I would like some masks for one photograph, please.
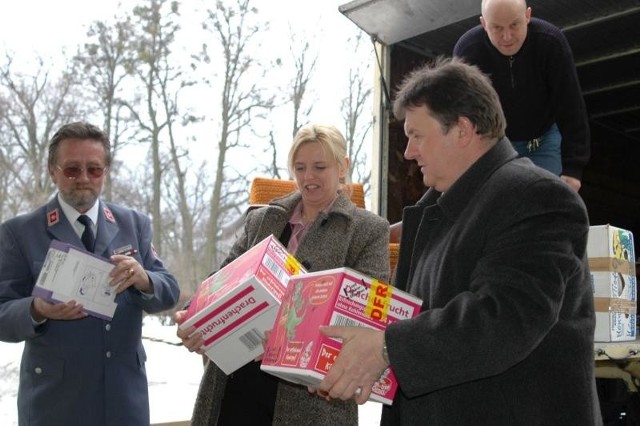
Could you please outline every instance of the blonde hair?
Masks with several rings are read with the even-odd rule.
[[[334,158],[339,167],[343,168],[345,172],[345,178],[340,180],[342,185],[351,183],[349,173],[347,158],[347,147],[345,138],[342,134],[335,126],[318,124],[308,124],[299,129],[294,138],[288,157],[288,166],[290,174],[294,176],[294,160],[297,153],[301,146],[307,143],[317,143]]]

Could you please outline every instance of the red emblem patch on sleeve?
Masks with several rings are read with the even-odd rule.
[[[151,244],[151,250],[153,255],[156,259],[161,260],[156,249],[155,248],[153,244]]]

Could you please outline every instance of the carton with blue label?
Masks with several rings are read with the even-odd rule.
[[[630,231],[607,224],[591,226],[589,232],[587,251],[594,296],[594,306],[596,313],[596,326],[594,340],[604,342],[627,341],[636,339],[637,287],[637,280],[635,268],[635,256],[633,235]]]

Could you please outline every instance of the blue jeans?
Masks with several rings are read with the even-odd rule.
[[[561,143],[561,134],[555,122],[544,134],[537,139],[537,144],[533,141],[512,141],[512,144],[520,157],[527,157],[536,165],[558,175],[562,174]]]

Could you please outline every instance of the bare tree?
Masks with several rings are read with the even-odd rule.
[[[308,86],[314,73],[318,57],[316,52],[310,59],[311,47],[309,40],[305,39],[304,43],[297,50],[294,44],[291,45],[291,51],[294,62],[295,72],[291,87],[291,102],[293,106],[293,120],[292,139],[301,127],[301,117],[307,118],[313,109],[313,103],[309,103],[305,109],[303,106],[306,98]],[[298,37],[291,37],[295,41]]]
[[[139,98],[123,102],[141,131],[143,141],[150,144],[150,161],[152,170],[150,208],[152,218],[156,249],[162,253],[163,232],[162,213],[162,177],[170,161],[163,152],[163,137],[172,138],[171,124],[178,116],[173,96],[167,93],[172,84],[179,84],[180,73],[171,66],[169,58],[178,26],[173,19],[177,11],[177,3],[164,0],[148,0],[146,4],[135,7],[133,13],[136,20],[133,27],[132,42],[136,52],[134,73],[143,88]],[[168,136],[162,133],[168,131]]]
[[[54,190],[46,172],[46,144],[52,132],[67,121],[97,117],[112,140],[115,160],[114,173],[105,188],[105,199],[125,200],[130,207],[151,212],[157,248],[162,253],[181,282],[195,284],[216,266],[225,254],[225,243],[221,237],[222,224],[236,218],[245,209],[248,192],[247,163],[233,161],[235,154],[249,156],[248,145],[255,153],[268,152],[268,167],[276,178],[284,177],[283,168],[278,166],[277,146],[282,146],[281,134],[296,133],[315,107],[310,89],[319,57],[310,39],[294,36],[290,49],[293,74],[286,88],[278,92],[279,105],[287,108],[287,116],[291,118],[289,130],[276,125],[272,113],[276,96],[265,76],[266,68],[256,52],[260,52],[261,33],[268,28],[249,0],[218,1],[206,14],[202,25],[210,40],[189,65],[177,50],[180,28],[177,2],[169,0],[141,0],[131,13],[112,24],[100,21],[93,23],[81,48],[69,64],[75,66],[58,74],[46,68],[43,60],[34,76],[25,76],[15,72],[9,59],[0,69],[0,213],[23,211],[43,202]],[[181,100],[196,71],[209,74],[201,87],[218,93],[207,115],[215,116],[219,131],[211,145],[211,158],[195,158],[189,150],[190,137],[200,119],[192,115]],[[360,173],[357,164],[366,160],[362,146],[370,126],[363,119],[367,95],[365,81],[367,69],[352,68],[350,87],[343,109],[355,174]],[[143,146],[149,157],[148,166],[130,170],[126,166],[131,164],[123,154],[136,150],[136,145]],[[77,93],[75,83],[81,79],[83,83],[82,94]],[[189,75],[182,64],[192,66]],[[131,144],[124,151],[125,141]]]
[[[4,189],[7,200],[3,206],[9,209],[8,214],[29,210],[43,203],[51,196],[54,188],[48,175],[47,160],[47,145],[53,133],[63,124],[81,117],[83,100],[74,89],[76,72],[72,69],[63,70],[58,77],[53,76],[55,72],[46,68],[44,60],[37,58],[38,68],[34,76],[24,75],[14,70],[12,56],[6,55],[4,64],[0,65],[0,93],[2,113],[0,117],[0,127],[3,131],[0,137],[0,160],[3,164],[3,179],[8,186]]]
[[[369,193],[371,172],[367,165],[367,148],[366,141],[373,125],[373,116],[371,112],[370,98],[373,90],[370,65],[370,61],[354,61],[349,70],[348,79],[347,93],[341,104],[341,111],[345,127],[345,136],[348,147],[348,155],[351,160],[349,174],[352,180],[363,184],[365,193]],[[352,42],[356,51],[361,49],[362,33],[359,33]]]
[[[268,169],[267,173],[268,173],[274,178],[279,179],[283,179],[280,173],[281,167],[278,166],[277,145],[277,141],[274,134],[274,130],[270,130],[268,136],[268,147],[264,152],[269,154],[269,160]]]
[[[291,43],[289,47],[293,66],[293,76],[287,83],[286,87],[279,91],[285,94],[281,106],[292,107],[292,139],[315,107],[313,102],[309,100],[309,86],[315,71],[318,58],[317,50],[315,50],[312,41],[315,37],[307,34],[303,37],[295,34],[290,27],[290,37]],[[278,142],[275,131],[271,127],[266,137],[268,144],[264,152],[268,155],[269,161],[265,168],[265,173],[277,179],[282,179],[281,170],[287,170],[278,164]],[[282,61],[278,58],[275,66],[282,67]]]
[[[176,59],[176,40],[179,30],[179,10],[177,2],[162,0],[150,0],[147,5],[134,8],[134,15],[139,21],[134,33],[138,64],[135,73],[143,88],[140,100],[144,108],[136,109],[137,102],[131,102],[130,110],[147,141],[151,144],[150,154],[152,195],[150,201],[158,250],[163,250],[184,290],[194,290],[206,271],[210,271],[210,262],[204,262],[200,249],[204,239],[197,237],[203,233],[197,231],[200,221],[204,221],[203,213],[207,204],[203,195],[208,189],[202,161],[190,157],[187,139],[188,128],[202,119],[191,114],[188,108],[180,108],[180,102],[185,89],[194,85],[195,81],[186,74],[180,65],[183,61]],[[166,244],[170,250],[164,250]]]
[[[133,71],[136,51],[132,44],[133,31],[131,19],[128,17],[111,25],[101,21],[94,22],[87,33],[88,40],[84,45],[84,49],[79,51],[74,59],[79,63],[83,72],[83,79],[85,86],[92,94],[91,98],[97,105],[98,112],[103,116],[103,130],[111,139],[113,161],[117,161],[117,155],[127,139],[121,139],[127,127],[123,120],[123,102],[121,98],[124,84]],[[113,198],[111,189],[113,176],[119,174],[120,168],[114,167],[106,179],[103,194],[104,198],[109,200]]]
[[[247,183],[245,179],[232,171],[226,161],[231,150],[242,147],[241,135],[250,133],[252,118],[260,112],[273,107],[273,99],[266,99],[260,86],[264,72],[251,54],[250,47],[255,35],[263,28],[251,21],[257,16],[257,9],[250,6],[250,0],[238,0],[234,7],[228,7],[220,1],[216,2],[216,10],[208,10],[204,27],[216,36],[221,51],[223,70],[220,117],[220,135],[217,144],[217,161],[213,164],[214,176],[213,184],[209,205],[209,217],[206,229],[207,243],[205,247],[206,258],[210,265],[216,265],[220,260],[219,249],[216,243],[221,233],[221,226],[226,213],[233,211],[237,212],[246,199]],[[205,44],[199,59],[206,63],[210,61],[209,47]]]
[[[12,154],[11,143],[2,136],[8,134],[5,130],[5,121],[0,119],[0,223],[7,219],[8,217],[13,216],[18,212],[15,205],[15,200],[9,196],[10,190],[14,185],[15,176],[12,172]],[[9,105],[8,101],[3,95],[0,90],[0,117],[6,116]]]

